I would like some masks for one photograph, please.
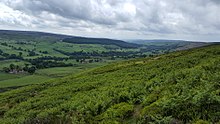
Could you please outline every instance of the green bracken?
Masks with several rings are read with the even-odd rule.
[[[83,72],[67,77],[46,82],[42,84],[37,84],[24,87],[14,90],[6,92],[0,94],[0,124],[6,124],[15,123],[19,124],[48,123],[54,124],[67,123],[86,123],[104,123],[140,123],[158,123],[162,124],[171,123],[199,123],[197,124],[220,123],[220,117],[220,45],[209,46],[185,51],[175,52],[150,58],[146,58],[120,62],[115,63]]]

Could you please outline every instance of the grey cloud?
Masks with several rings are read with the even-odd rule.
[[[152,34],[154,36],[172,36],[176,35],[179,37],[192,37],[192,38],[204,36],[203,39],[208,39],[210,34],[216,35],[220,35],[220,4],[219,0],[169,0],[61,0],[2,0],[0,3],[1,4],[10,8],[10,16],[6,16],[1,9],[3,15],[0,19],[0,25],[13,25],[13,23],[8,23],[15,21],[14,25],[30,25],[37,28],[46,27],[52,31],[56,28],[62,29],[62,27],[70,31],[79,30],[86,33],[90,31],[98,32],[105,37],[112,32],[113,33],[117,32],[119,36],[115,36],[120,38],[120,34],[124,34],[128,32],[132,32],[133,37],[144,37],[148,34]],[[9,11],[8,9],[3,11]],[[7,18],[9,21],[5,21]]]
[[[61,1],[57,0],[20,0],[21,4],[16,4],[14,5],[13,1],[8,5],[14,7],[14,9],[19,10],[25,12],[29,14],[41,14],[41,12],[46,11],[50,13],[56,14],[67,18],[78,19],[86,19],[90,18],[90,11],[91,7],[90,2],[89,2],[86,0],[79,0],[81,1],[75,0],[65,0]]]
[[[17,10],[22,11],[28,14],[39,15],[44,11],[51,13],[70,19],[76,19],[80,20],[89,21],[99,24],[110,25],[114,25],[119,21],[124,21],[128,19],[128,17],[122,13],[119,12],[121,11],[113,11],[113,10],[112,6],[116,6],[113,4],[115,0],[109,3],[101,0],[94,1],[86,0],[65,0],[61,1],[57,0],[22,0],[18,3],[14,4],[13,0],[7,4]]]
[[[218,0],[210,0],[215,3],[220,4],[220,1]]]

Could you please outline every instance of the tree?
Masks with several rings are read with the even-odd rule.
[[[93,62],[92,58],[90,61],[89,59],[89,63],[92,63]]]
[[[35,56],[37,54],[33,51],[30,51],[29,54],[29,56]]]
[[[22,52],[19,52],[19,56],[21,57],[22,56]]]
[[[10,70],[14,70],[15,69],[15,65],[14,64],[10,64]]]
[[[48,51],[44,51],[41,53],[48,54]]]
[[[28,71],[29,67],[28,69],[28,66],[27,66],[23,67],[24,72],[25,71]]]
[[[8,46],[8,44],[6,43],[1,43],[1,45]]]
[[[11,70],[7,67],[4,67],[3,70],[4,72],[9,73],[10,71]]]
[[[28,73],[32,74],[36,71],[36,67],[32,66],[33,67],[28,68]]]

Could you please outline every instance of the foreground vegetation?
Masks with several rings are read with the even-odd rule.
[[[0,124],[11,123],[24,123],[28,124],[37,123],[49,123],[53,124],[60,123],[132,123],[208,123],[220,123],[220,86],[219,82],[220,78],[220,44],[186,51],[176,52],[169,54],[147,58],[114,63],[106,66],[77,74],[64,78],[49,81],[42,84],[28,86],[0,94]]]

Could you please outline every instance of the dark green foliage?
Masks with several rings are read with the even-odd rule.
[[[26,66],[22,68],[22,67],[18,65],[10,64],[9,67],[4,67],[3,70],[4,72],[9,73],[20,73],[27,72],[31,74],[32,74],[36,71],[36,67],[34,66],[28,67],[28,65],[24,65]]]
[[[30,51],[29,54],[29,56],[36,56],[37,55],[34,51]]]
[[[172,123],[219,123],[220,121],[220,59],[220,45],[214,45],[212,46],[185,51],[177,52],[160,56],[156,56],[151,58],[139,59],[115,63],[106,66],[68,77],[54,80],[41,84],[28,86],[0,94],[0,123],[25,123],[29,124],[34,123],[78,123],[140,123],[159,123],[163,124]]]
[[[108,121],[115,122],[121,122],[125,119],[131,116],[132,116],[133,110],[134,109],[133,106],[134,105],[130,105],[127,103],[122,102],[122,103],[117,104],[112,106],[105,111],[104,113],[99,116],[96,117],[99,118],[100,118],[99,121],[104,122]]]
[[[10,72],[10,68],[6,67],[4,67],[3,70],[4,72],[9,73]]]
[[[28,73],[32,74],[36,71],[36,67],[33,66],[27,69]]]
[[[53,49],[56,51],[65,55],[70,56],[70,59],[88,59],[92,57],[114,57],[127,59],[128,58],[135,58],[146,57],[146,55],[142,54],[142,52],[141,51],[137,52],[129,51],[119,51],[121,52],[117,51],[99,52],[94,51],[92,52],[82,52],[84,51],[76,52],[72,52],[72,53],[61,51],[63,50]],[[158,52],[157,54],[159,54]]]
[[[59,62],[61,61],[55,61],[58,60],[64,60],[64,58],[58,58],[56,57],[52,58],[54,57],[49,57],[49,59],[46,58],[48,57],[40,57],[42,58],[32,59],[28,60],[28,63],[29,61],[32,65],[36,66],[37,69],[49,68],[54,67],[64,67],[73,66],[73,64],[69,63]]]

